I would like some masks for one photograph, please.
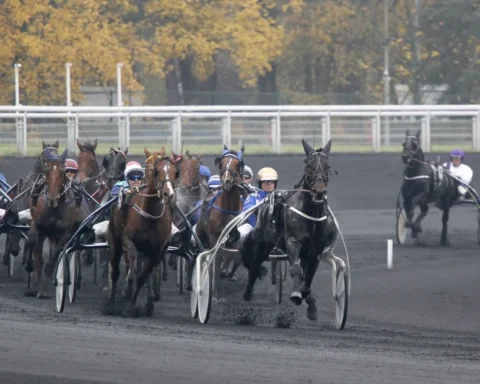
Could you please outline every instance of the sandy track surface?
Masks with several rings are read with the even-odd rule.
[[[75,304],[67,303],[64,314],[55,313],[52,284],[50,299],[40,300],[23,296],[26,286],[25,274],[18,262],[14,278],[8,279],[5,267],[0,267],[0,383],[114,383],[149,382],[176,383],[258,383],[343,383],[348,382],[371,383],[478,383],[480,375],[480,265],[477,235],[477,211],[457,206],[452,213],[449,227],[451,246],[447,248],[438,246],[441,224],[439,211],[433,207],[424,222],[424,235],[429,247],[417,247],[410,242],[404,246],[394,245],[394,270],[386,269],[386,239],[395,237],[395,203],[403,168],[397,156],[332,155],[332,167],[341,174],[332,177],[328,198],[339,222],[349,249],[352,268],[352,288],[350,308],[346,329],[338,332],[333,325],[334,312],[328,266],[322,262],[314,284],[319,310],[319,320],[313,323],[305,318],[306,306],[296,307],[286,299],[281,305],[274,304],[274,288],[267,279],[257,284],[252,302],[246,303],[240,298],[246,275],[242,268],[237,282],[226,282],[227,303],[214,304],[209,323],[203,326],[189,316],[189,293],[180,295],[175,284],[175,272],[169,268],[168,281],[163,285],[162,300],[156,304],[153,318],[130,319],[102,315],[102,289],[92,283],[92,267],[83,266],[84,281]],[[302,157],[252,157],[246,159],[254,171],[267,165],[277,168],[282,179],[280,187],[289,188],[296,182],[303,169]],[[27,174],[33,163],[31,159],[7,159],[18,169],[13,171],[5,161],[1,170],[12,183],[20,172]],[[480,169],[480,156],[469,155],[473,169]],[[278,324],[292,323],[290,328],[278,328]],[[288,299],[290,284],[288,277],[285,292]],[[207,158],[207,165],[213,165],[213,159]]]

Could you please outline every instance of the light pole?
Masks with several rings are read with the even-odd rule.
[[[388,4],[388,0],[384,0],[384,63],[383,79],[384,83],[384,105],[388,105],[390,102],[390,87],[389,64],[389,31]],[[388,146],[390,145],[390,129],[389,118],[390,117],[386,116],[385,135],[385,145]]]

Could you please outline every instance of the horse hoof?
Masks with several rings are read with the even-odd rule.
[[[47,299],[49,298],[47,294],[45,293],[43,293],[39,292],[36,297],[38,298],[36,299]]]
[[[25,269],[27,273],[31,273],[35,270],[34,269],[33,263],[28,263],[28,261],[25,265]]]
[[[134,318],[138,317],[138,309],[135,305],[131,304],[130,303],[124,311],[122,315],[127,318]]]
[[[307,317],[308,319],[313,321],[317,320],[318,316],[317,314],[316,299],[312,296],[307,296],[305,300],[308,306],[307,311]]]
[[[290,298],[291,301],[298,306],[301,305],[303,299],[301,293],[295,291],[291,293]]]
[[[25,297],[36,297],[38,292],[36,291],[38,290],[32,289],[27,289],[25,293]]]
[[[161,300],[161,295],[157,293],[154,295],[154,301],[157,302]]]
[[[450,245],[450,242],[446,239],[441,239],[440,244],[441,246],[445,246],[446,247]]]
[[[265,266],[261,265],[263,266],[260,266],[259,271],[259,279],[262,280],[263,280],[263,278],[267,275],[268,271],[268,270]]]
[[[145,315],[148,317],[152,317],[154,312],[154,309],[153,298],[150,298],[145,304]]]
[[[244,301],[250,301],[252,298],[252,292],[248,291],[246,291],[245,293],[244,291],[243,297],[242,295]]]

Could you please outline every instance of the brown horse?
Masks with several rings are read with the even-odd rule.
[[[34,165],[33,173],[24,178],[20,178],[19,181],[12,186],[8,194],[11,199],[15,199],[21,193],[34,186],[41,178],[43,179],[44,168],[46,161],[45,148],[49,148],[54,153],[58,153],[59,144],[58,140],[52,144],[46,144],[42,139],[42,150],[37,160]],[[10,254],[17,257],[20,251],[20,241],[22,237],[21,233],[18,231],[13,231],[6,234],[5,251],[2,258],[2,265],[9,265]],[[30,203],[29,198],[32,193],[25,192],[24,197],[17,199],[11,209],[17,212],[22,211],[29,208]],[[17,224],[18,220],[13,219],[12,224]]]
[[[77,146],[81,152],[78,155],[78,171],[76,176],[76,180],[84,184],[85,189],[99,204],[108,189],[106,185],[105,171],[101,171],[96,159],[95,151],[98,143],[96,138],[93,144],[89,142],[81,144],[77,138]],[[96,206],[90,206],[95,210]]]
[[[175,180],[175,169],[173,156],[166,157],[164,147],[158,155],[152,154],[145,147],[146,163],[146,183],[136,190],[131,191],[125,225],[118,209],[114,209],[108,230],[109,253],[111,272],[111,293],[108,312],[114,313],[117,280],[120,273],[119,265],[123,251],[129,266],[126,299],[130,301],[123,315],[131,317],[138,315],[136,302],[140,290],[147,282],[147,300],[145,307],[147,316],[152,316],[154,307],[154,293],[152,288],[151,275],[153,268],[159,264],[165,255],[171,237],[172,219],[172,210],[170,205],[174,202],[175,196],[174,184]],[[143,256],[143,265],[141,270],[137,272],[137,257],[140,252]],[[137,284],[133,286],[134,276]]]
[[[228,149],[225,144],[222,156],[215,159],[215,164],[219,169],[222,187],[211,200],[204,203],[201,209],[201,215],[196,227],[196,234],[202,242],[205,248],[213,248],[216,244],[221,233],[230,220],[242,212],[243,204],[241,197],[245,195],[245,190],[242,186],[243,181],[242,176],[244,164],[243,160],[244,146],[237,152]],[[217,300],[223,295],[219,282],[221,277],[228,277],[226,269],[232,261],[232,257],[229,253],[225,253],[223,258],[224,262],[221,266],[222,259],[218,256],[215,261],[215,287]]]
[[[48,238],[51,245],[50,258],[44,270],[46,276],[51,279],[60,250],[66,243],[69,237],[78,227],[86,216],[82,207],[77,201],[70,186],[70,182],[65,175],[65,162],[68,152],[67,148],[60,156],[52,154],[49,148],[45,148],[45,155],[46,160],[45,169],[46,184],[43,194],[39,196],[36,206],[31,205],[32,220],[27,242],[24,249],[26,262],[25,268],[31,273],[35,267],[37,289],[29,289],[25,295],[41,298],[46,297],[45,286],[46,279],[42,280],[43,254],[43,242]],[[32,252],[36,253],[33,261]]]

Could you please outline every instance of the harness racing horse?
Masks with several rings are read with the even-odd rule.
[[[200,175],[201,155],[194,157],[187,150],[184,156],[179,156],[172,152],[175,159],[175,165],[177,173],[176,178],[177,207],[185,214],[189,212],[196,206],[197,202],[203,198],[206,194],[207,187],[202,183]],[[178,227],[182,226],[183,222],[183,218],[175,208],[174,217],[174,224]],[[177,268],[176,255],[170,254],[168,263],[175,271]]]
[[[302,140],[303,147],[306,155],[304,174],[299,184],[302,188],[287,192],[272,192],[267,199],[277,199],[272,212],[268,203],[261,206],[258,211],[256,227],[246,237],[244,246],[240,249],[242,260],[248,271],[248,282],[243,295],[244,301],[251,301],[254,285],[261,272],[262,263],[267,260],[273,248],[277,245],[287,253],[290,266],[290,271],[293,282],[293,287],[290,298],[296,305],[300,305],[304,299],[308,306],[307,311],[307,319],[317,320],[317,310],[314,297],[311,293],[311,286],[323,251],[333,237],[333,231],[327,220],[327,204],[326,195],[330,172],[328,160],[331,148],[330,140],[323,149],[315,150],[309,144]]]
[[[404,206],[406,214],[405,227],[412,229],[412,238],[417,239],[417,244],[424,245],[426,244],[418,238],[418,234],[422,232],[421,222],[425,217],[429,210],[429,204],[435,202],[438,208],[443,211],[442,220],[442,230],[440,244],[444,246],[448,246],[447,229],[447,225],[449,218],[449,211],[453,204],[457,196],[457,184],[453,178],[449,177],[440,177],[438,170],[441,165],[426,161],[420,145],[420,130],[414,135],[410,135],[409,130],[406,130],[406,139],[403,145],[402,160],[407,166],[404,172],[404,180],[401,189],[401,194],[404,202]],[[417,205],[420,207],[421,211],[417,218],[413,221],[414,211]]]
[[[52,154],[50,150],[46,147],[45,152],[46,157],[45,172],[46,185],[35,207],[31,203],[32,217],[31,226],[26,244],[24,249],[26,262],[25,267],[28,272],[32,272],[34,263],[37,289],[30,289],[26,292],[27,296],[47,297],[45,290],[46,279],[42,279],[43,255],[43,243],[47,237],[50,242],[50,258],[44,269],[45,275],[51,279],[57,259],[62,247],[67,243],[69,237],[79,226],[86,216],[85,208],[75,195],[65,174],[65,162],[68,152],[67,148],[60,156]],[[36,253],[33,261],[32,252]]]
[[[117,181],[124,179],[124,173],[126,165],[127,160],[128,148],[123,151],[119,148],[115,149],[111,146],[109,153],[103,158],[102,163],[103,168],[104,166],[106,177],[106,182],[108,189],[112,190],[111,189]]]
[[[44,153],[45,148],[49,148],[52,152],[57,153],[59,144],[58,139],[53,145],[46,144],[42,139],[42,150],[35,163],[33,169],[33,173],[24,178],[21,177],[18,182],[12,186],[8,194],[11,199],[14,199],[23,192],[32,187],[43,177],[46,158]],[[16,257],[20,251],[20,241],[22,237],[21,233],[18,231],[13,231],[6,234],[5,251],[2,258],[2,265],[8,265],[10,256],[10,254]],[[15,211],[18,215],[18,212],[28,209],[30,204],[29,197],[33,194],[32,190],[30,193],[26,193],[24,197],[18,201],[15,202],[10,209]],[[11,215],[8,220],[12,220],[12,224],[18,224],[18,217],[14,217],[17,215]]]
[[[97,145],[97,139],[95,139],[94,143],[85,143],[81,144],[77,138],[77,146],[81,152],[78,155],[78,171],[75,180],[76,180],[84,184],[85,189],[99,204],[108,189],[105,182],[105,170],[100,172],[100,168],[96,160],[96,156],[95,152]],[[93,210],[98,207],[89,201],[89,205]]]
[[[243,185],[243,179],[242,177],[244,165],[243,156],[244,150],[244,146],[237,152],[229,150],[225,144],[221,157],[215,158],[215,165],[219,168],[219,172],[221,181],[221,190],[215,193],[211,199],[205,200],[202,205],[200,218],[196,226],[196,233],[205,248],[213,248],[216,244],[223,230],[230,220],[242,212],[243,204],[241,197],[245,197],[247,193]],[[223,256],[223,264],[220,257],[215,257],[215,281],[219,282],[221,277],[231,277],[232,273],[228,274],[227,268],[233,260],[231,255],[224,251]],[[215,284],[216,298],[220,299],[223,294],[219,284]]]
[[[124,226],[118,209],[113,213],[108,230],[109,251],[111,272],[111,293],[108,312],[115,313],[115,307],[116,286],[120,272],[119,265],[123,251],[129,265],[126,299],[130,301],[123,315],[130,317],[138,315],[136,303],[140,289],[147,283],[147,301],[145,305],[146,315],[152,317],[154,306],[154,294],[152,286],[151,275],[153,268],[158,265],[164,257],[171,237],[172,219],[172,207],[175,197],[174,183],[175,179],[175,169],[172,156],[166,158],[164,147],[159,155],[152,155],[147,158],[146,165],[147,176],[146,183],[131,192],[130,200],[125,224]],[[142,253],[143,265],[141,270],[137,272],[138,260],[138,253]],[[149,153],[145,148],[145,154]],[[134,288],[134,276],[136,284]]]

